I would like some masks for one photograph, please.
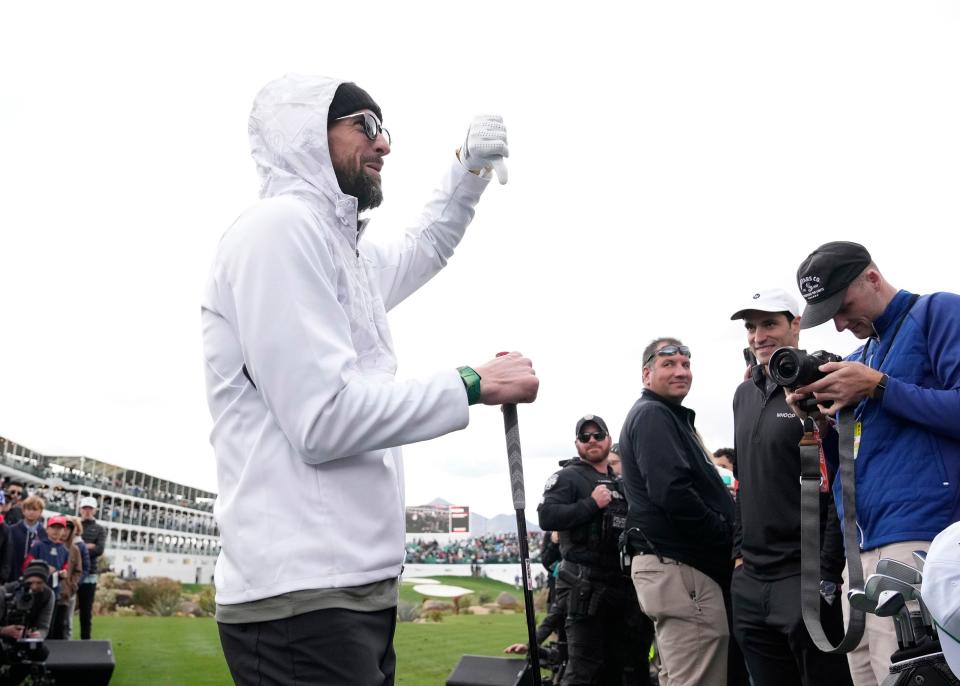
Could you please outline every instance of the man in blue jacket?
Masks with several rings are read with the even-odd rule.
[[[812,393],[825,413],[855,422],[857,520],[865,574],[873,573],[878,559],[889,557],[912,563],[912,550],[926,550],[934,536],[960,517],[960,295],[944,292],[920,296],[896,288],[883,277],[864,246],[847,242],[830,242],[818,248],[799,266],[797,277],[800,291],[807,302],[800,328],[811,328],[832,319],[838,331],[848,330],[866,342],[843,361],[820,366],[826,377],[799,389],[788,398],[791,403]],[[879,684],[888,673],[891,654],[898,648],[891,621],[867,614],[867,631],[859,648],[849,655],[855,686]],[[833,487],[839,516],[842,523],[841,484],[839,477]]]

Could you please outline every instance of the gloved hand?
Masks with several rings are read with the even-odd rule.
[[[461,162],[468,170],[478,173],[482,176],[488,175],[490,169],[494,169],[501,184],[506,184],[508,177],[507,170],[504,159],[509,156],[506,132],[502,119],[499,115],[482,115],[474,118],[468,130],[464,143],[459,152],[459,158]]]

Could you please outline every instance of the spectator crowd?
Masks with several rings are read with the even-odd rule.
[[[519,563],[521,558],[518,536],[515,532],[478,536],[441,543],[435,540],[419,539],[406,543],[406,564],[496,564]],[[529,548],[532,560],[538,560],[542,539],[542,532],[528,533]]]

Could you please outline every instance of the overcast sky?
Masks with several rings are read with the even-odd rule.
[[[491,184],[449,268],[390,314],[402,377],[424,376],[442,368],[481,364],[499,350],[516,349],[532,358],[541,381],[540,399],[519,411],[529,515],[558,459],[573,455],[574,421],[585,413],[601,414],[615,434],[641,388],[641,351],[653,336],[677,335],[693,349],[694,387],[687,400],[711,449],[732,443],[731,397],[742,375],[743,328],[728,317],[762,287],[795,289],[795,268],[812,249],[831,239],[863,242],[892,284],[918,292],[958,290],[960,151],[960,5],[953,2],[762,2],[553,3],[533,2],[329,3],[21,3],[0,14],[0,314],[0,434],[40,451],[93,457],[209,489],[217,488],[201,362],[199,304],[217,240],[235,217],[256,201],[258,185],[245,131],[250,104],[262,84],[287,72],[326,74],[356,81],[378,100],[395,143],[384,169],[385,203],[375,211],[365,241],[387,237],[408,225],[438,180],[475,113],[500,112],[508,125],[510,184]],[[501,415],[496,408],[474,407],[467,430],[405,449],[408,505],[443,498],[489,516],[512,510]],[[802,347],[848,353],[856,342],[827,325],[803,334]]]

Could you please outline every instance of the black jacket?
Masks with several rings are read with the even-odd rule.
[[[735,541],[735,556],[742,555],[745,569],[751,576],[763,580],[774,580],[800,574],[800,454],[798,445],[803,433],[802,425],[786,403],[783,389],[770,381],[758,366],[752,379],[743,382],[736,391],[733,403],[735,430],[735,446],[739,484]],[[845,562],[841,532],[831,493],[820,494],[821,574],[824,579],[840,583]],[[836,449],[836,433],[832,432],[824,441],[827,450]]]
[[[560,548],[563,560],[610,570],[619,570],[619,555],[617,543],[625,522],[626,504],[622,495],[622,487],[614,472],[608,466],[606,474],[599,472],[590,464],[578,459],[571,462],[561,470],[548,478],[542,499],[538,509],[540,527],[544,530],[558,531]],[[614,502],[601,509],[591,495],[596,486],[603,484],[614,494]]]
[[[732,566],[732,541],[734,517],[734,502],[696,435],[694,425],[695,413],[646,389],[630,411],[624,423],[620,438],[623,477],[630,509],[627,522],[629,541],[635,552],[655,553],[692,566],[714,579],[723,587],[728,587]]]
[[[94,519],[82,520],[82,524],[83,530],[82,537],[84,544],[91,543],[95,543],[95,548],[89,550],[91,570],[91,574],[96,574],[98,558],[104,553],[107,535],[107,530]]]

